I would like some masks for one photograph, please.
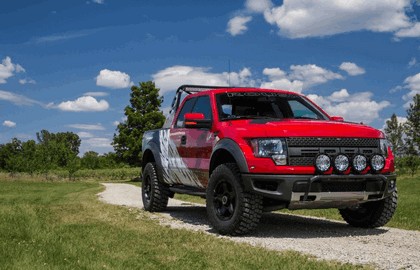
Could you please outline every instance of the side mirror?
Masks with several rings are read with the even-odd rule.
[[[184,116],[185,129],[186,128],[206,128],[210,129],[212,125],[212,121],[209,119],[205,119],[205,118],[204,114],[200,113],[186,113]]]
[[[329,119],[332,121],[344,122],[344,118],[340,116],[333,116]]]

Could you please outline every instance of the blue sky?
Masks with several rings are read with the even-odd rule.
[[[102,153],[114,150],[110,144],[118,122],[124,120],[124,107],[129,104],[130,85],[143,81],[154,80],[164,96],[163,112],[167,111],[176,88],[185,83],[227,85],[229,78],[232,85],[264,87],[297,91],[307,95],[333,115],[339,115],[350,121],[363,122],[378,128],[395,112],[403,122],[411,97],[420,91],[420,2],[407,0],[335,0],[313,1],[306,0],[272,1],[268,0],[208,1],[191,0],[165,1],[161,0],[123,1],[110,0],[34,1],[2,1],[0,10],[0,143],[5,143],[16,137],[22,140],[35,139],[35,133],[44,128],[52,132],[73,131],[82,138],[81,152],[92,150]]]

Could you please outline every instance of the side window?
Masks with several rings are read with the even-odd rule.
[[[184,118],[185,114],[191,112],[193,106],[197,98],[187,99],[183,106],[178,116],[175,126],[179,128],[184,126]]]
[[[193,109],[192,112],[196,113],[200,113],[204,114],[205,119],[212,119],[212,115],[211,110],[210,100],[209,96],[202,96],[198,98],[196,103],[195,104]]]
[[[319,117],[315,112],[311,110],[300,102],[296,100],[289,100],[289,104],[291,109],[293,113],[293,117],[295,118],[308,119],[319,119]]]

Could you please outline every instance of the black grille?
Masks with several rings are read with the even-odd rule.
[[[345,154],[351,158],[357,154],[362,154],[369,158],[371,156],[376,153],[379,153],[379,139],[363,138],[321,138],[311,137],[307,138],[299,137],[297,138],[287,138],[288,151],[289,155],[289,164],[292,166],[312,166],[317,155],[321,153],[327,154],[333,158],[339,154]]]
[[[345,182],[339,181],[341,182],[323,182],[322,185],[322,192],[345,192],[358,191],[362,191],[366,190],[366,182]]]
[[[294,138],[287,138],[287,143],[289,147],[323,147],[321,146],[330,147],[379,147],[379,139],[363,138],[325,138],[303,137],[298,137]]]

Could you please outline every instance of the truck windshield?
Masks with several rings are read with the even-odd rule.
[[[231,92],[216,95],[219,117],[220,120],[246,119],[303,119],[324,120],[328,119],[328,117],[302,97],[297,95],[271,92]]]

